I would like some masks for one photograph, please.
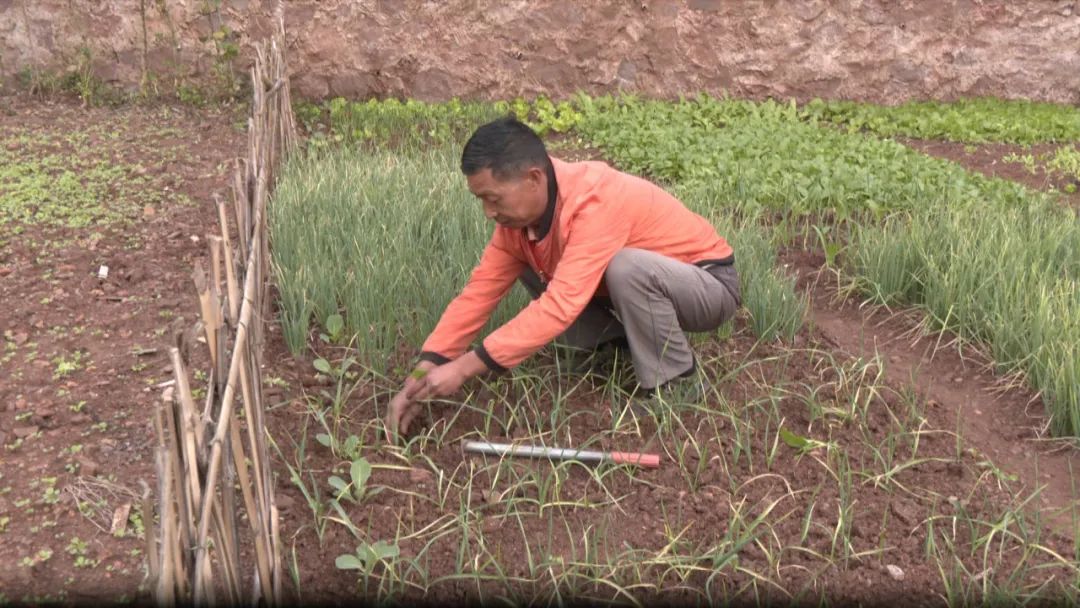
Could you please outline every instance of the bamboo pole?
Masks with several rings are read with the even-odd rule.
[[[170,550],[173,554],[174,569],[178,569],[181,575],[175,576],[174,584],[185,587],[187,579],[183,574],[190,570],[190,560],[186,559],[187,552],[180,552],[180,543],[189,548],[194,541],[194,503],[184,481],[180,432],[180,426],[176,420],[175,403],[170,399],[167,406],[163,408],[165,412],[167,448],[165,454],[166,463],[170,468],[169,473],[172,480],[171,491],[175,499],[178,516],[177,521],[177,533],[172,538]]]
[[[235,273],[232,248],[229,233],[225,205],[219,196],[215,194],[218,210],[219,222],[221,226],[222,238],[224,245],[225,274],[227,286],[229,321],[234,328],[238,318],[240,302],[240,295]]]
[[[212,301],[216,309],[220,296],[222,279],[221,275],[222,239],[219,235],[211,234],[206,237],[210,253],[211,263],[211,284],[210,289],[212,296]]]
[[[237,161],[233,175],[232,191],[239,258],[235,260],[225,202],[215,195],[220,233],[208,235],[210,274],[197,263],[193,273],[200,300],[202,321],[211,358],[210,380],[202,416],[198,417],[179,346],[170,350],[175,376],[175,398],[157,408],[155,421],[159,436],[157,467],[160,489],[160,534],[147,541],[157,559],[151,569],[156,599],[161,606],[181,603],[214,604],[215,589],[223,590],[228,603],[264,603],[280,606],[282,595],[280,520],[268,458],[261,368],[265,335],[265,320],[270,313],[270,251],[267,236],[269,191],[287,154],[295,144],[295,118],[292,112],[284,47],[283,3],[276,2],[277,30],[269,42],[255,45],[247,158]],[[249,597],[245,598],[239,550],[237,484],[251,529],[256,562]],[[237,417],[241,406],[246,423],[246,442]],[[243,405],[236,405],[238,391]],[[211,537],[216,551],[209,551]],[[241,291],[238,273],[243,274]]]
[[[217,340],[214,307],[211,301],[211,295],[206,275],[201,263],[197,261],[192,276],[194,282],[199,295],[201,313],[207,344],[210,350],[212,366],[216,366],[217,356]]]
[[[242,498],[249,516],[249,522],[255,537],[256,563],[264,597],[272,597],[267,587],[270,580],[270,562],[267,554],[269,548],[263,540],[265,523],[264,510],[257,505],[252,488],[252,480],[248,475],[247,468],[242,450],[242,440],[238,426],[234,424],[231,427],[231,437],[233,448],[234,465],[237,471],[241,488]]]
[[[232,416],[232,408],[239,371],[246,345],[246,338],[253,313],[253,303],[251,298],[256,288],[254,281],[255,277],[254,273],[248,272],[245,282],[244,296],[239,323],[237,329],[236,341],[225,390],[223,394],[217,429],[211,442],[212,448],[206,478],[207,488],[216,486],[220,469],[222,445]],[[196,553],[196,562],[195,599],[196,603],[205,603],[208,594],[206,577],[202,575],[202,569],[207,562],[206,542],[208,538],[210,520],[209,516],[212,503],[209,494],[204,493],[200,510],[198,535],[195,547]],[[254,263],[250,259],[258,250],[262,235],[256,232],[254,239],[253,249],[249,257],[248,268]],[[261,215],[260,210],[256,210],[256,218]]]

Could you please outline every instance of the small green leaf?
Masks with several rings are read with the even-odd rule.
[[[382,540],[381,540],[368,547],[368,552],[375,560],[392,559],[398,557],[400,554],[400,548],[396,545],[391,545]]]
[[[360,570],[364,569],[364,564],[356,555],[350,554],[342,554],[337,557],[335,561],[335,565],[338,569],[347,570]]]
[[[780,438],[790,447],[801,450],[806,449],[810,442],[807,438],[798,435],[784,428],[780,428]]]
[[[344,493],[348,490],[348,484],[344,480],[339,477],[335,475],[336,476],[331,476],[328,480],[329,484],[336,490],[337,490],[339,494]]]
[[[338,337],[344,328],[344,320],[340,314],[331,314],[326,320],[326,329],[332,338]]]
[[[320,433],[316,435],[316,440],[321,444],[326,447],[330,448],[332,445],[332,439],[328,434],[324,433]]]
[[[361,457],[352,462],[350,473],[353,484],[354,490],[358,496],[361,496],[366,488],[366,484],[370,476],[372,468],[371,465],[365,458]]]
[[[324,374],[329,375],[331,374],[331,367],[329,363],[326,359],[320,358],[314,361],[313,365],[316,370]]]
[[[355,453],[359,447],[360,441],[356,435],[350,435],[344,442],[342,448],[345,456],[348,457]]]

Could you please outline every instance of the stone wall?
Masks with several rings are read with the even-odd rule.
[[[1020,97],[1080,103],[1080,0],[443,0],[286,0],[284,8],[294,86],[300,96],[411,96],[427,100],[461,97],[497,98],[543,93],[560,98],[579,89],[595,93],[624,89],[658,97],[704,91],[754,97],[847,98],[891,103],[913,98],[947,99],[962,96]],[[273,9],[271,0],[0,0],[0,73],[9,77],[25,67],[69,66],[81,47],[90,50],[95,72],[104,79],[127,86],[138,85],[144,58],[148,72],[167,82],[179,73],[192,80],[210,77],[213,64],[213,33],[223,31],[243,49],[235,65],[249,66],[248,43],[270,31]]]

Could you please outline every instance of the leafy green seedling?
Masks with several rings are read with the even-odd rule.
[[[335,344],[339,342],[344,332],[344,320],[341,315],[336,313],[328,316],[325,323],[326,333],[320,334],[320,338],[325,342]]]
[[[368,576],[372,575],[376,566],[380,563],[387,563],[401,555],[398,545],[392,545],[380,540],[373,544],[363,543],[358,546],[355,554],[343,554],[338,556],[335,561],[335,565],[338,569],[347,570],[361,570]]]
[[[819,448],[827,448],[829,444],[810,438],[804,437],[794,433],[787,429],[782,427],[779,432],[781,440],[790,447],[799,451],[800,456],[813,450]]]
[[[328,482],[337,492],[336,500],[344,498],[355,503],[361,502],[367,494],[367,483],[370,477],[372,468],[370,463],[364,458],[360,457],[353,461],[350,468],[351,483],[347,483],[341,478],[335,475],[330,477]]]

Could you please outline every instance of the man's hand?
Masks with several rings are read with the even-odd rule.
[[[420,401],[432,398],[450,396],[458,391],[467,378],[458,362],[454,361],[435,368],[418,380],[410,389],[406,389],[407,398],[412,401]]]
[[[388,431],[393,434],[403,434],[407,433],[409,425],[414,418],[420,413],[421,405],[409,397],[410,392],[415,392],[424,376],[438,366],[434,363],[429,361],[421,361],[406,379],[403,389],[394,396],[390,403],[385,421]]]
[[[488,369],[481,359],[474,352],[470,352],[453,361],[430,370],[407,394],[409,399],[416,401],[440,397],[448,397],[458,392],[465,381],[484,372]]]
[[[481,359],[472,351],[455,360],[439,366],[429,362],[421,362],[406,381],[402,390],[393,397],[390,404],[385,423],[389,433],[404,435],[413,419],[420,413],[421,407],[419,402],[429,399],[450,396],[458,392],[465,381],[484,372],[488,369]]]

